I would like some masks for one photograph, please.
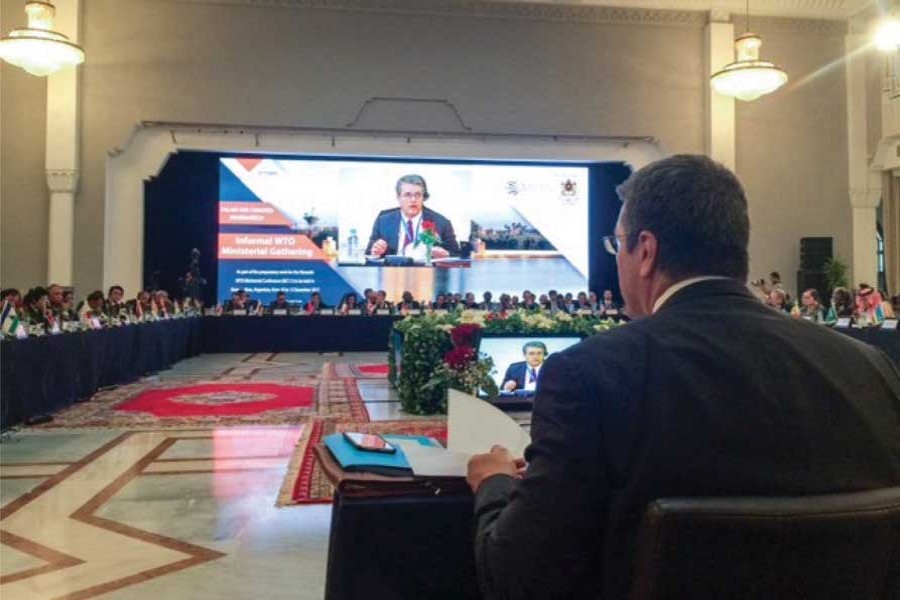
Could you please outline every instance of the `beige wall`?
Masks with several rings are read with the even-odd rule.
[[[703,27],[627,26],[364,13],[175,3],[157,0],[129,2],[125,19],[118,0],[93,0],[85,4],[83,37],[88,58],[83,75],[83,175],[77,225],[75,278],[79,286],[100,284],[105,152],[123,144],[132,126],[142,119],[256,124],[342,127],[352,120],[364,101],[373,96],[409,96],[451,100],[474,130],[657,135],[669,151],[703,151]],[[397,111],[368,116],[361,126],[392,128],[411,126]],[[456,125],[449,119],[436,126],[450,130]]]
[[[46,79],[32,76],[3,62],[0,66],[0,286],[24,289],[46,282],[49,196],[45,177]],[[24,3],[19,0],[1,0],[0,17],[4,33],[12,28],[25,26]]]
[[[242,124],[342,127],[352,120],[364,101],[373,96],[440,98],[453,102],[471,128],[483,131],[655,135],[668,153],[703,151],[705,74],[703,25],[698,21],[673,25],[638,23],[618,24],[255,7],[156,0],[93,0],[83,3],[83,40],[88,59],[82,71],[82,183],[76,206],[75,283],[81,291],[101,286],[106,153],[125,144],[132,127],[141,120],[197,121]],[[843,53],[843,35],[768,28],[762,21],[763,55],[775,58],[789,71],[793,84],[771,97],[739,106],[737,114],[737,166],[751,196],[753,275],[778,269],[792,281],[797,261],[799,236],[834,235],[839,255],[849,259],[849,210],[847,192],[845,91],[842,68],[835,68],[799,87],[796,83]],[[453,130],[454,122],[410,121],[400,111],[382,111],[366,116],[360,126],[378,128],[435,127]],[[45,237],[17,241],[28,252],[45,255]],[[6,238],[4,226],[3,250],[14,247]]]
[[[751,233],[751,278],[760,278],[775,270],[780,272],[789,291],[793,293],[799,261],[799,238],[804,237],[834,237],[835,254],[848,265],[852,264],[851,215],[848,191],[847,126],[844,66],[840,60],[844,53],[844,35],[817,32],[801,33],[786,31],[774,20],[756,19],[751,21],[752,29],[762,36],[761,57],[776,61],[789,73],[790,82],[778,92],[750,103],[739,102],[736,113],[737,171],[746,187],[750,203]]]

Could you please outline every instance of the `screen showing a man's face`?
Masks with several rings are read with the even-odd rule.
[[[401,183],[398,196],[398,200],[402,213],[405,218],[416,218],[422,211],[424,200],[424,192],[423,187],[415,184]]]
[[[538,367],[543,363],[545,356],[544,350],[538,347],[527,347],[525,350],[525,358],[528,366],[533,368]]]

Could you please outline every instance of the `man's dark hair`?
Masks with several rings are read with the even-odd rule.
[[[746,281],[748,271],[749,221],[745,193],[736,176],[724,166],[703,155],[677,155],[655,162],[637,171],[616,189],[624,204],[621,222],[626,231],[628,252],[634,251],[640,231],[651,231],[659,242],[657,265],[661,271],[678,278],[700,275],[718,275]]]
[[[116,290],[120,291],[124,296],[124,288],[118,285],[114,285],[109,288],[108,292],[108,296],[111,296],[112,292]]]
[[[48,294],[47,290],[44,288],[39,286],[29,290],[23,299],[23,302],[27,305],[33,304]]]
[[[806,290],[805,289],[804,294],[809,293],[812,298],[818,303],[821,303],[819,292],[814,288],[810,288]]]
[[[543,342],[539,341],[529,341],[523,345],[522,349],[522,353],[525,354],[529,348],[537,348],[542,350],[545,356],[548,354],[546,346]]]
[[[493,297],[491,292],[489,291],[485,291],[483,294],[483,299],[487,301],[490,301]]]
[[[285,296],[286,294],[286,292],[284,291],[278,291],[276,295],[277,296]]]
[[[416,185],[422,187],[423,193],[423,200],[427,200],[430,196],[428,192],[427,185],[423,177],[416,174],[410,174],[400,177],[398,180],[395,187],[397,196],[400,196],[401,185],[404,184]]]
[[[15,295],[17,296],[21,295],[18,289],[12,288],[7,288],[0,291],[0,298],[5,298],[11,295]]]
[[[780,281],[781,279],[780,273],[776,271],[774,271],[769,274],[770,279],[776,279]]]
[[[94,292],[90,293],[87,297],[87,301],[89,302],[93,301],[98,300],[102,301],[104,298],[103,294],[101,290],[95,290]]]

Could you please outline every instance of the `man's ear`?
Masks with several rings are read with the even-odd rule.
[[[637,249],[639,253],[640,263],[639,275],[642,277],[649,277],[655,270],[658,259],[659,245],[658,240],[652,232],[644,230],[639,233]]]

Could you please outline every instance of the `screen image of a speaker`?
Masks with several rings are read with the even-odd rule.
[[[807,271],[822,271],[827,260],[833,257],[833,238],[829,237],[805,237],[800,239],[800,269]]]

